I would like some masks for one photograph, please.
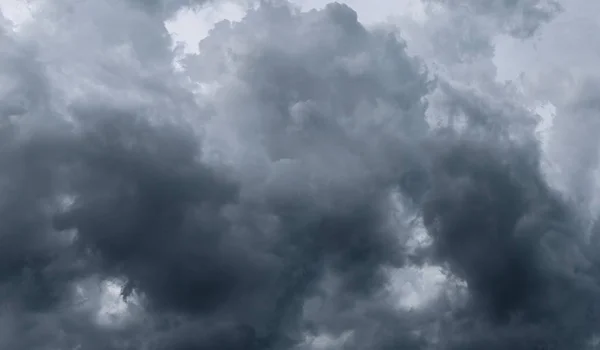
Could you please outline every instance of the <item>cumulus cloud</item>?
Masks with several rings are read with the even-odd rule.
[[[468,3],[459,9],[455,2],[443,1],[403,39],[403,29],[361,25],[358,14],[347,5],[332,3],[319,10],[302,10],[287,2],[264,2],[249,8],[243,20],[218,22],[198,46],[198,52],[183,55],[175,48],[164,22],[182,8],[211,5],[200,1],[50,1],[37,1],[32,20],[16,30],[7,21],[2,29],[0,175],[0,346],[9,349],[282,349],[530,349],[534,348],[585,349],[597,331],[598,259],[593,248],[597,234],[570,199],[549,184],[543,168],[544,155],[535,134],[536,118],[521,90],[497,82],[493,58],[494,36],[507,34],[527,38],[558,13],[559,4],[534,1]],[[398,283],[410,282],[417,269],[441,271],[435,290],[417,303],[403,300]],[[580,96],[576,106],[594,106],[593,97]],[[475,75],[464,69],[471,62],[478,68]],[[580,178],[583,188],[593,181]],[[418,46],[416,39],[431,41]]]

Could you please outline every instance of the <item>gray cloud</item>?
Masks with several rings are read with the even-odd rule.
[[[531,36],[537,31],[541,25],[548,22],[554,18],[562,9],[560,2],[555,0],[529,0],[499,1],[469,1],[447,0],[426,0],[427,3],[437,4],[441,4],[452,9],[459,9],[471,15],[478,15],[483,16],[492,21],[503,31],[513,36],[524,38]]]
[[[598,302],[597,257],[586,244],[590,239],[572,204],[547,184],[541,165],[542,155],[533,134],[534,118],[516,92],[481,78],[478,84],[486,89],[465,88],[453,73],[432,81],[423,61],[406,53],[406,43],[393,32],[362,27],[353,9],[336,3],[317,11],[302,12],[287,4],[263,4],[237,23],[220,22],[199,45],[200,52],[183,58],[181,71],[172,67],[174,55],[163,17],[185,4],[161,2],[160,10],[145,11],[125,0],[107,4],[85,1],[44,4],[35,15],[41,19],[17,33],[5,30],[2,78],[8,82],[0,97],[3,118],[0,159],[0,291],[2,298],[0,345],[12,349],[351,349],[525,349],[548,346],[558,349],[582,349],[598,329],[591,318]],[[410,265],[436,264],[466,287],[447,285],[442,294],[426,305],[409,311],[398,306],[390,275]],[[99,321],[98,309],[105,307],[100,286],[108,280],[118,285],[130,308],[112,321]],[[531,1],[500,8],[473,4],[470,11],[512,23],[515,10],[525,7],[538,24],[552,17],[539,14]],[[415,233],[400,214],[420,217],[433,243],[412,252],[407,242]],[[432,91],[438,94],[437,108],[463,120],[432,128],[426,116]],[[462,59],[448,51],[442,62],[460,65]],[[536,26],[517,22],[521,34]],[[469,50],[460,46],[457,55]]]
[[[49,314],[66,304],[65,317],[77,317],[77,309],[69,306],[74,300],[76,286],[90,276],[124,280],[124,295],[136,295],[150,321],[140,329],[136,322],[125,330],[109,332],[114,339],[93,344],[106,331],[82,320],[75,330],[60,322],[53,326],[67,333],[64,337],[85,347],[126,348],[119,336],[139,334],[130,340],[135,348],[146,337],[150,348],[286,348],[302,342],[307,328],[302,319],[303,301],[325,287],[318,285],[331,274],[338,282],[328,299],[337,300],[339,312],[359,299],[368,299],[385,288],[384,266],[399,267],[405,262],[396,234],[386,224],[389,209],[385,188],[392,185],[390,169],[378,159],[370,159],[384,144],[369,145],[360,120],[360,102],[365,113],[376,103],[386,103],[382,118],[389,118],[395,109],[410,118],[422,116],[421,95],[428,90],[416,63],[405,55],[402,44],[391,37],[370,33],[359,24],[352,9],[336,4],[319,13],[297,14],[284,7],[262,7],[241,24],[260,29],[278,24],[277,16],[288,16],[289,22],[281,21],[269,48],[256,43],[259,55],[245,57],[239,77],[254,89],[245,111],[237,109],[232,117],[257,116],[246,125],[265,138],[256,144],[249,133],[246,146],[266,155],[284,173],[273,173],[257,194],[250,188],[239,188],[247,182],[242,172],[227,180],[203,164],[196,133],[182,130],[192,114],[206,111],[169,86],[170,81],[179,82],[178,73],[164,69],[169,53],[160,34],[138,37],[127,16],[151,33],[163,31],[149,16],[125,7],[112,28],[99,32],[109,8],[85,2],[74,9],[73,20],[87,25],[77,34],[57,26],[71,42],[57,42],[58,49],[70,49],[73,43],[90,46],[98,54],[73,52],[73,57],[59,56],[57,65],[81,73],[77,78],[52,70],[39,73],[50,84],[46,90],[68,100],[58,100],[60,110],[69,114],[63,130],[50,131],[30,124],[27,136],[7,148],[6,197],[23,196],[21,206],[11,199],[4,213],[7,236],[16,235],[20,225],[30,226],[31,237],[11,249],[15,254],[13,271],[32,270],[33,276],[16,296],[27,309],[40,302],[42,310],[29,310]],[[313,23],[333,35],[320,44],[309,41],[316,32],[297,32],[298,24],[308,30]],[[96,83],[82,86],[83,95],[73,95],[66,84],[82,79]],[[408,90],[391,79],[381,81],[386,73],[400,76],[417,89]],[[51,43],[38,42],[39,57],[52,57]],[[58,251],[58,235],[76,231],[75,242],[65,241]],[[234,89],[223,97],[225,105],[243,101]],[[386,59],[393,58],[383,70],[372,70],[369,61]],[[44,299],[27,291],[40,291],[63,297],[64,301]],[[342,44],[306,62],[307,57],[338,41]],[[317,181],[307,184],[307,178],[289,178],[297,168]],[[64,197],[73,201],[60,211],[50,204]],[[288,191],[289,186],[316,186],[316,192]],[[327,186],[346,170],[349,179],[338,186]],[[35,348],[43,345],[15,343],[20,337],[10,337],[14,348]],[[125,41],[112,34],[120,25],[130,36]],[[22,117],[36,120],[42,113],[29,109]],[[355,89],[349,95],[336,90],[344,84]],[[345,192],[361,183],[365,187],[349,196]],[[32,339],[37,336],[21,328],[16,333]],[[307,46],[299,50],[288,44],[293,39]],[[324,63],[334,63],[320,72],[310,70]],[[348,126],[333,117],[343,117],[344,112],[349,115]],[[346,66],[358,58],[358,72]],[[370,161],[377,168],[365,173],[363,169]],[[371,48],[381,51],[380,56],[368,57]],[[192,112],[175,105],[185,100]],[[213,104],[207,110],[220,111],[224,105]],[[32,263],[15,258],[31,254]],[[286,172],[284,159],[289,159],[292,173]],[[215,33],[207,40],[226,41]],[[321,94],[313,89],[328,81]],[[234,38],[244,32],[223,33]],[[278,133],[288,130],[290,134],[282,139]],[[117,54],[126,53],[117,66]],[[196,58],[211,63],[213,57]],[[54,96],[44,97],[52,105]],[[147,53],[155,44],[158,50]],[[47,241],[40,249],[35,244]]]

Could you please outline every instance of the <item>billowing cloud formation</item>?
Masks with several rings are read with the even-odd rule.
[[[351,7],[336,3],[304,13],[288,3],[261,3],[238,22],[220,22],[199,45],[199,53],[184,56],[179,63],[163,21],[189,2],[139,2],[124,0],[107,4],[91,1],[40,1],[34,15],[38,19],[13,32],[8,22],[2,32],[1,78],[0,221],[0,346],[9,349],[257,349],[544,349],[585,349],[597,333],[598,261],[594,248],[597,234],[567,198],[548,184],[542,166],[543,155],[533,132],[535,118],[519,93],[493,81],[495,73],[463,75],[465,45],[445,56],[439,25],[420,33],[434,41],[426,59],[408,55],[405,41],[395,31],[366,28]],[[554,15],[558,7],[542,8],[537,1],[521,1],[497,7],[472,2],[471,11],[499,22],[496,32],[526,37]],[[408,280],[408,269],[436,266],[449,276],[439,294],[407,310],[394,284]],[[490,67],[489,49],[493,36],[490,31],[467,57],[482,56],[479,68]],[[462,15],[447,2],[446,17]],[[449,21],[448,33],[465,34]],[[427,68],[432,62],[444,64],[447,70]],[[427,235],[429,245],[413,244]],[[109,303],[116,290],[122,297]]]

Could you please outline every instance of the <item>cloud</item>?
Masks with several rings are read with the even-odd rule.
[[[494,1],[468,1],[464,2],[453,0],[426,0],[427,3],[438,4],[466,13],[482,16],[490,20],[500,29],[513,36],[524,38],[531,36],[539,29],[541,25],[550,21],[561,11],[562,7],[559,1],[553,0],[519,0],[498,2]]]
[[[446,2],[442,24],[424,21],[421,37],[433,42],[423,58],[409,54],[410,46],[394,29],[363,26],[352,8],[335,2],[319,10],[302,11],[289,3],[261,3],[238,22],[220,21],[199,44],[198,52],[185,55],[176,69],[177,54],[164,22],[176,12],[196,3],[166,2],[140,3],[124,0],[109,4],[90,1],[40,2],[33,15],[37,20],[3,32],[0,110],[3,116],[0,161],[0,291],[2,298],[0,345],[12,349],[313,349],[495,349],[552,346],[558,349],[584,349],[597,330],[590,313],[598,302],[597,257],[586,244],[596,241],[570,200],[549,185],[542,169],[543,155],[534,134],[535,118],[519,90],[494,82],[493,37],[501,33],[527,37],[555,14],[533,2],[467,4],[466,11]],[[440,269],[449,277],[411,311],[398,299],[397,284],[420,267]],[[410,246],[426,230],[430,245]],[[466,75],[466,63],[478,62],[478,74]],[[593,98],[579,98],[577,106],[593,106]],[[466,13],[476,14],[478,19],[459,25]],[[117,289],[122,294],[120,303],[107,302]],[[464,35],[487,27],[481,39]],[[493,26],[484,27],[485,18],[493,18]]]
[[[22,87],[37,87],[25,107],[6,131],[16,139],[5,147],[5,237],[17,236],[20,243],[7,243],[14,255],[5,255],[17,281],[6,280],[7,289],[28,281],[9,303],[26,308],[19,313],[32,322],[40,322],[40,312],[54,322],[44,327],[66,335],[43,340],[47,344],[79,343],[85,348],[124,348],[148,340],[146,346],[161,348],[243,348],[288,347],[302,342],[308,329],[303,320],[303,301],[327,291],[327,299],[338,303],[331,311],[340,314],[356,300],[367,300],[385,291],[385,267],[401,267],[405,261],[399,239],[389,225],[391,207],[386,189],[392,186],[394,173],[377,153],[387,144],[399,146],[390,130],[378,143],[368,139],[373,131],[406,124],[391,117],[399,114],[416,125],[409,132],[425,132],[423,96],[428,87],[417,61],[407,56],[397,38],[363,28],[350,8],[337,4],[318,12],[300,13],[291,8],[265,5],[231,28],[223,24],[204,41],[199,55],[188,57],[214,66],[225,52],[225,42],[247,38],[255,53],[240,51],[240,65],[218,77],[220,83],[235,78],[211,100],[193,97],[180,73],[166,65],[173,57],[163,36],[165,29],[149,15],[119,2],[119,15],[112,19],[112,8],[86,2],[73,7],[60,22],[50,22],[59,10],[41,5],[39,12],[54,26],[54,38],[44,37],[32,23],[18,39],[31,41],[35,51],[31,65],[39,68],[36,78],[45,84],[29,84],[22,75],[14,78]],[[77,291],[91,279],[125,281],[123,293],[142,305],[145,322],[135,318],[117,330],[95,325],[92,310],[76,308]],[[219,164],[202,151],[221,136],[215,127],[230,127],[245,147],[244,159],[260,154],[271,170],[257,183],[246,174],[248,163]],[[15,348],[41,348],[34,343],[17,343],[19,339],[42,337],[18,326],[6,343]],[[375,107],[382,109],[379,124],[363,126],[361,116]],[[362,326],[361,317],[331,314],[329,324],[339,317],[347,319],[348,328]],[[312,41],[317,29],[327,34],[320,43]],[[47,112],[53,119],[46,128],[41,123]],[[202,65],[190,74],[200,82]],[[336,178],[344,173],[348,178],[336,185]],[[22,205],[16,205],[11,196],[21,196]],[[93,343],[103,334],[111,334],[103,342]],[[217,47],[211,51],[203,49],[212,42]],[[55,59],[45,67],[37,62]],[[334,287],[323,286],[329,280],[335,280]],[[40,112],[38,100],[48,107]],[[68,29],[81,24],[79,32]],[[207,128],[204,139],[199,127]],[[219,172],[229,167],[231,174]]]

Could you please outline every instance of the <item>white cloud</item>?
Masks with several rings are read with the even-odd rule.
[[[176,43],[181,42],[184,46],[184,53],[198,53],[198,43],[207,36],[216,23],[224,20],[235,21],[239,21],[245,13],[245,8],[236,2],[231,2],[223,1],[215,4],[198,8],[183,8],[177,12],[174,16],[166,21],[166,26]]]
[[[23,24],[29,21],[33,18],[33,13],[35,8],[33,2],[30,2],[30,0],[0,0],[0,13],[12,23],[17,30]]]

